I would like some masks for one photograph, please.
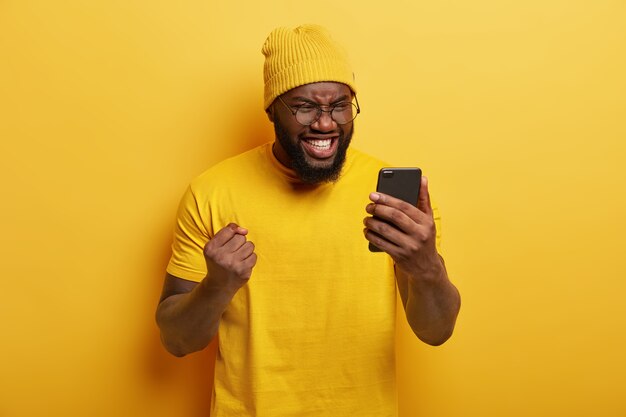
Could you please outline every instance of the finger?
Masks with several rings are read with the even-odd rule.
[[[415,221],[419,221],[419,211],[417,207],[405,201],[383,193],[377,192],[370,194],[370,200],[374,202],[376,206],[385,206],[392,207],[403,212],[409,217]],[[370,214],[372,214],[369,210]]]
[[[404,212],[399,209],[381,204],[371,204],[366,207],[366,211],[373,216],[391,223],[400,229],[407,233],[413,232],[416,224],[420,221],[420,213],[414,206],[413,208],[414,212],[410,213],[410,215]]]
[[[364,224],[368,230],[372,231],[381,237],[397,246],[403,246],[410,237],[405,232],[386,222],[376,218],[372,217],[364,218]]]
[[[382,251],[390,254],[394,253],[399,249],[397,245],[394,244],[385,239],[381,236],[372,231],[367,228],[364,228],[363,231],[366,239]]]
[[[232,229],[238,234],[242,235],[246,235],[248,234],[248,230],[247,229],[236,224],[231,222],[225,227],[229,227]]]
[[[243,245],[236,250],[234,254],[238,260],[244,260],[250,256],[254,251],[255,247],[253,243],[250,241],[246,241]]]
[[[245,275],[244,273],[244,278],[250,278],[252,270],[256,264],[257,260],[257,255],[253,252],[252,254],[242,261],[241,262],[240,266],[241,266],[243,270],[247,270],[248,271]]]
[[[220,247],[222,246],[231,239],[237,234],[245,236],[248,232],[247,229],[241,227],[234,223],[231,223],[226,226],[218,231],[210,242],[214,247]]]
[[[255,266],[257,261],[257,254],[254,252],[252,252],[248,257],[241,261],[246,266],[251,268]]]
[[[234,234],[230,240],[225,243],[222,247],[224,251],[228,252],[233,253],[239,250],[246,242],[246,237],[240,234]]]
[[[429,194],[428,185],[428,180],[426,176],[422,176],[421,181],[421,186],[418,199],[417,208],[421,211],[429,215],[433,214],[432,213],[432,209],[431,202]]]

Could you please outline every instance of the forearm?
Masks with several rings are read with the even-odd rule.
[[[220,320],[223,313],[237,291],[212,286],[206,278],[190,292],[172,295],[163,300],[158,306],[156,316],[157,323],[161,331],[161,338],[164,345],[169,352],[179,357],[202,349],[207,346],[216,334],[218,329]]]
[[[455,286],[449,281],[444,264],[441,260],[437,266],[424,270],[407,272],[397,269],[396,273],[408,323],[419,339],[431,345],[441,345],[452,335],[460,306],[460,295]]]

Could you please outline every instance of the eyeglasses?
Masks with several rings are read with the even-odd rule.
[[[286,106],[295,118],[298,123],[304,126],[308,126],[311,125],[319,120],[323,113],[329,113],[332,120],[341,125],[349,123],[355,119],[360,112],[358,101],[355,94],[354,96],[356,103],[348,102],[341,102],[328,106],[328,110],[324,110],[320,105],[313,103],[309,103],[298,106],[292,107],[285,103],[282,98],[278,96],[279,100]]]

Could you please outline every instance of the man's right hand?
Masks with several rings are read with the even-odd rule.
[[[218,231],[213,238],[204,246],[204,255],[207,265],[207,276],[205,280],[205,285],[215,288],[225,289],[234,292],[247,283],[251,276],[252,272],[257,260],[257,256],[254,252],[254,244],[246,239],[248,230],[233,223],[230,224]]]
[[[247,230],[232,223],[216,233],[214,237],[204,247],[204,255],[207,265],[207,276],[199,284],[166,274],[163,292],[156,316],[163,343],[167,350],[176,356],[183,356],[189,353],[200,350],[207,346],[217,333],[221,317],[235,294],[250,278],[257,259],[252,242],[246,241]]]

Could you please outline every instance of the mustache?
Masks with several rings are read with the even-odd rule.
[[[347,150],[351,141],[354,128],[353,124],[347,132],[340,126],[333,135],[338,141],[338,146],[332,165],[325,167],[316,167],[309,164],[304,151],[299,143],[302,138],[314,136],[310,133],[320,133],[309,129],[294,137],[289,135],[287,131],[280,122],[275,121],[274,124],[276,139],[287,154],[291,161],[291,167],[296,173],[302,182],[313,185],[330,182],[336,182],[339,178],[345,162]]]

